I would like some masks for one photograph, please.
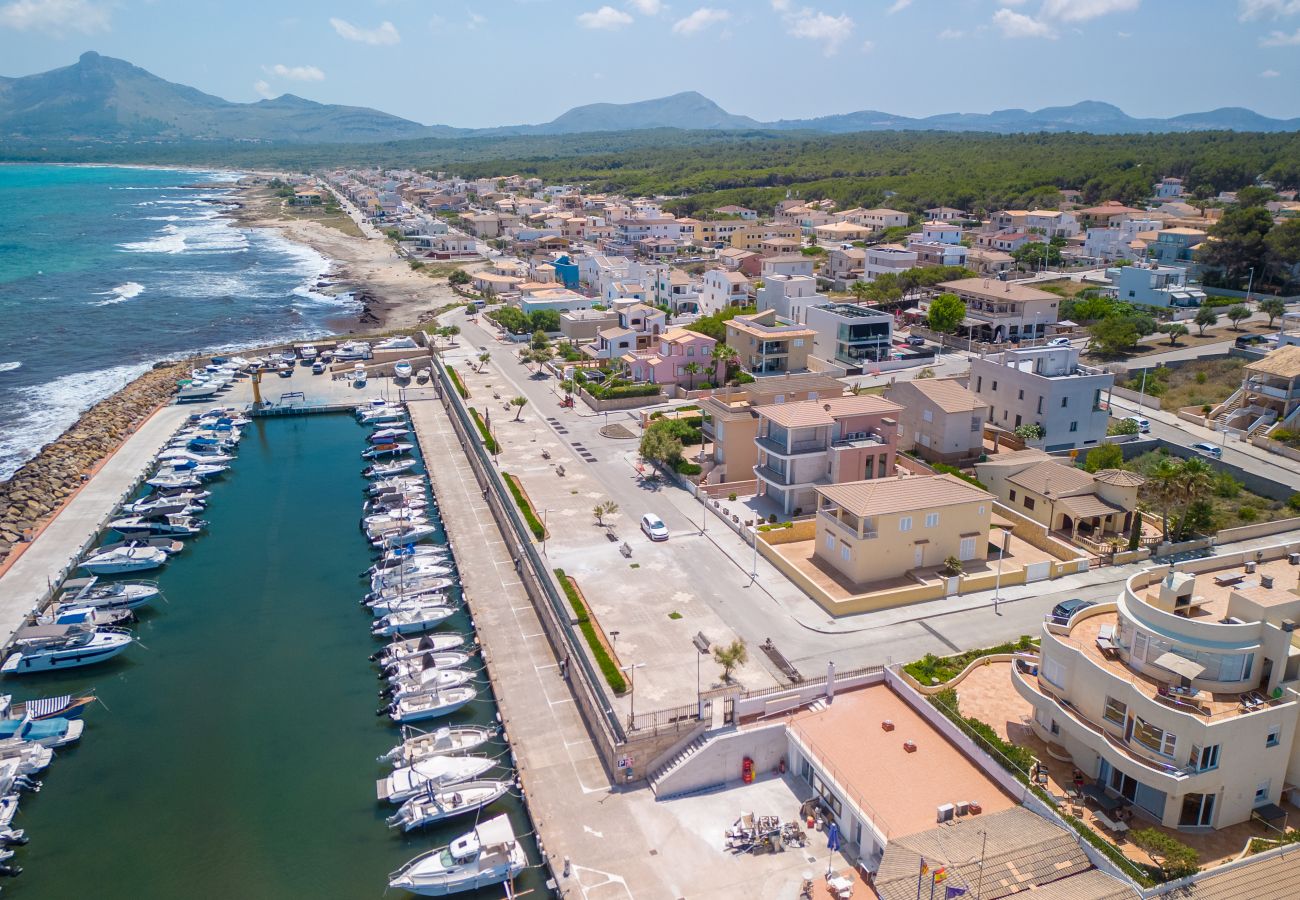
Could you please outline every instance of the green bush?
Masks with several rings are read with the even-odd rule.
[[[987,486],[973,476],[964,473],[956,467],[939,462],[930,464],[932,469],[937,473],[944,474],[950,474],[983,490],[987,490]]]
[[[1063,812],[1059,812],[1062,817],[1083,839],[1105,855],[1135,881],[1144,887],[1152,887],[1160,880],[1158,872],[1151,867],[1137,863],[1127,857],[1115,846],[1097,833],[1081,820]]]
[[[468,399],[470,395],[468,390],[462,381],[454,368],[448,365],[446,370],[458,394],[464,399]]]
[[[1300,511],[1300,493],[1294,493],[1287,499],[1287,505],[1291,510]]]
[[[1199,871],[1199,855],[1197,851],[1158,829],[1147,827],[1130,832],[1129,838],[1136,845],[1161,860],[1162,873],[1167,880],[1173,880],[1190,876]]]
[[[938,657],[933,654],[928,654],[921,659],[905,665],[904,670],[922,685],[945,682],[958,674],[972,662],[986,656],[1027,651],[1035,648],[1037,640],[1023,634],[1016,642],[1009,642],[986,648],[973,649],[954,656]]]
[[[499,444],[491,434],[485,422],[478,411],[474,408],[470,406],[469,411],[482,438],[485,448],[489,454],[494,456],[498,454],[500,450]]]
[[[610,687],[617,694],[624,694],[628,688],[627,683],[617,665],[609,655],[599,637],[583,603],[572,583],[561,569],[556,568],[554,572],[574,612],[580,628],[597,664]]]
[[[545,536],[545,529],[542,523],[537,517],[531,505],[522,492],[516,480],[511,476],[503,472],[502,475],[514,500],[531,532],[538,541],[543,540]]]
[[[702,473],[702,466],[696,463],[690,462],[684,459],[679,459],[673,466],[674,470],[679,474],[686,476],[694,476]]]

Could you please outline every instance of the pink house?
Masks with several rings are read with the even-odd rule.
[[[661,334],[657,346],[624,354],[619,360],[634,382],[647,382],[661,384],[682,384],[688,388],[706,382],[717,384],[724,375],[724,363],[711,357],[716,342],[713,338],[680,328],[671,328]],[[686,369],[693,362],[701,368],[694,374]]]

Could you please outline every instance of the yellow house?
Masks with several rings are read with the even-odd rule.
[[[797,225],[788,223],[768,223],[764,224],[748,223],[733,232],[730,237],[730,244],[732,248],[751,251],[758,251],[765,240],[777,238],[793,241],[797,244],[801,236],[800,230]]]
[[[818,502],[814,558],[836,571],[855,587],[905,575],[908,571],[943,565],[948,558],[983,561],[987,555],[994,495],[948,473],[930,476],[904,476],[816,487]]]
[[[726,343],[738,352],[741,366],[755,375],[805,371],[808,367],[808,357],[812,349],[816,331],[778,316],[774,310],[769,309],[760,312],[735,316],[726,322]]]

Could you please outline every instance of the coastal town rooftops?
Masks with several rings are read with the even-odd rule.
[[[886,685],[877,685],[837,694],[833,704],[819,711],[807,710],[795,715],[790,722],[791,735],[838,777],[850,800],[868,807],[875,824],[891,838],[923,831],[934,826],[937,806],[959,799],[980,803],[986,816],[1011,808],[1015,804],[984,771]],[[885,720],[894,723],[894,730],[886,731],[880,726]],[[908,752],[903,743],[914,742],[916,752]],[[912,890],[916,888],[914,868]]]
[[[711,342],[713,339],[705,335],[685,329],[681,327],[670,327],[660,335],[661,339],[669,342],[676,343]]]
[[[820,486],[816,491],[823,497],[853,515],[865,517],[961,504],[977,500],[993,500],[993,495],[949,474],[930,476],[896,476],[875,480]]]
[[[993,300],[1008,300],[1017,302],[1040,301],[1046,300],[1058,301],[1060,296],[1032,287],[1012,282],[1005,282],[994,279],[974,277],[939,283],[938,289]]]
[[[946,413],[959,413],[987,409],[987,404],[983,402],[972,392],[954,379],[915,379],[909,382],[916,390]]]
[[[862,394],[832,397],[824,399],[790,402],[763,406],[758,409],[760,415],[783,427],[790,428],[833,424],[837,418],[864,415],[890,415],[901,411],[903,406],[875,395]]]

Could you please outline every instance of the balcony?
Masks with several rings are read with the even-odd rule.
[[[1285,387],[1281,387],[1261,381],[1250,380],[1246,382],[1245,388],[1248,393],[1259,394],[1277,399],[1287,400],[1300,399],[1300,387],[1293,391],[1289,390]]]
[[[858,432],[844,435],[832,442],[831,447],[835,449],[848,449],[865,447],[884,446],[889,443],[888,439],[878,432]]]
[[[788,342],[784,341],[765,341],[759,347],[758,352],[758,356],[784,355],[788,353]]]
[[[847,538],[866,540],[876,539],[880,534],[874,527],[860,534],[852,527],[841,520],[829,510],[821,510],[818,514],[819,518],[826,524],[835,528]]]
[[[764,451],[784,457],[822,452],[826,451],[826,442],[824,438],[818,438],[794,441],[788,447],[784,441],[778,441],[766,436],[756,438],[756,445]]]

